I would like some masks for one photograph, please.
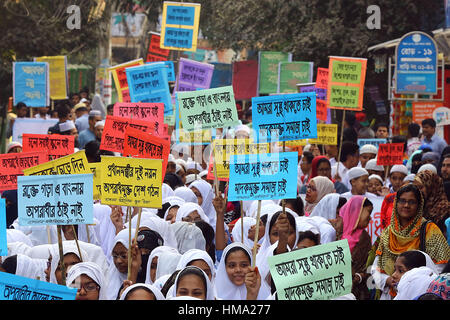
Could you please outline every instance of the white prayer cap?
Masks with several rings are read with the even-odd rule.
[[[347,173],[349,180],[350,181],[354,179],[358,178],[365,175],[369,176],[369,174],[367,170],[361,167],[353,167],[355,168],[351,168]]]
[[[63,132],[72,130],[75,126],[74,122],[71,120],[67,120],[64,122],[59,124],[60,133],[61,132]]]
[[[376,155],[378,151],[377,147],[373,146],[375,145],[368,144],[364,144],[360,149],[359,153],[362,154],[368,153]]]
[[[415,176],[415,174],[411,174],[407,175],[404,179],[403,182],[412,182],[414,180]]]
[[[303,152],[308,151],[309,153],[311,146],[311,144],[306,144],[304,148],[303,146]]]
[[[16,147],[22,147],[22,144],[16,141],[12,141],[14,142],[9,143],[6,149],[8,150],[5,152],[9,153],[10,150]]]
[[[168,162],[171,162],[176,163],[175,158],[171,153],[169,153],[168,160]]]
[[[100,111],[98,110],[92,110],[89,112],[89,116],[99,116],[101,117],[102,115]]]
[[[384,167],[380,165],[377,165],[377,159],[375,158],[376,159],[372,159],[367,162],[365,168],[366,170],[383,171],[384,173]]]
[[[187,164],[185,160],[180,158],[175,160],[176,164],[177,164],[183,167],[183,169],[185,169]]]
[[[382,184],[384,183],[382,178],[378,175],[377,174],[373,174],[369,176],[369,180],[371,180],[373,178],[378,179]]]
[[[196,169],[200,171],[204,170],[203,169],[201,166],[201,165],[196,162],[192,161],[188,161],[186,165],[186,170],[192,169]]]
[[[182,166],[181,166],[178,164],[176,164],[176,168],[175,173],[178,173],[182,168],[183,170]]]
[[[82,103],[88,102],[89,101],[85,98],[83,98],[79,101]]]
[[[191,183],[196,180],[195,176],[197,176],[194,174],[190,174],[186,176],[186,185],[190,184]],[[197,181],[199,177],[198,178],[198,174],[197,177]]]
[[[390,171],[391,174],[395,172],[399,172],[404,174],[405,176],[408,175],[408,171],[406,167],[407,166],[401,165],[393,165]]]
[[[423,171],[427,171],[425,170],[431,171],[437,174],[437,170],[435,166],[431,164],[425,164],[423,165],[422,165],[419,169],[417,173],[419,173]]]
[[[209,170],[204,170],[199,173],[200,178],[201,178],[207,175],[208,171]]]
[[[235,135],[239,132],[244,132],[248,134],[249,136],[250,134],[250,128],[246,125],[240,124],[235,127]]]
[[[95,125],[95,127],[102,126],[106,125],[105,124],[105,121],[103,120],[101,121],[97,121]]]

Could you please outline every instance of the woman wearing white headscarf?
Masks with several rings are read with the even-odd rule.
[[[20,242],[24,243],[31,247],[33,244],[32,242],[27,235],[23,232],[19,230],[15,229],[6,229],[7,237],[7,243]]]
[[[246,216],[256,218],[257,214],[258,200],[254,200],[256,201],[243,201],[243,205],[245,214]],[[261,200],[261,208],[268,206],[278,206],[278,204],[271,200]],[[245,204],[246,202],[250,202],[247,209],[245,211]]]
[[[233,241],[236,242],[243,242],[247,247],[252,248],[254,243],[254,239],[249,239],[248,234],[250,228],[256,224],[256,219],[252,217],[243,217],[243,241],[242,238],[242,218],[237,219],[237,220],[233,228],[232,233]]]
[[[425,266],[421,266],[423,267],[414,268],[404,273],[399,282],[397,286],[397,294],[393,300],[412,300],[418,296],[427,292],[427,290],[430,284],[438,275],[431,269]]]
[[[171,275],[177,268],[177,266],[182,256],[182,255],[177,252],[167,251],[163,251],[158,257],[158,262],[157,266],[156,271],[155,281],[161,277],[167,275]]]
[[[169,205],[165,211],[164,214],[163,219],[171,222],[171,223],[175,222],[176,214],[180,206],[186,202],[185,200],[177,196],[174,196],[166,198],[165,203],[169,203]]]
[[[176,277],[174,284],[167,292],[167,299],[171,299],[174,297],[180,297],[191,296],[203,300],[215,300],[214,289],[209,278],[205,272],[201,269],[197,267],[193,266],[187,266],[180,270]],[[192,288],[184,287],[183,278],[190,276],[198,277],[200,281],[203,284],[203,288],[199,287]],[[201,291],[202,288],[205,291]]]
[[[335,191],[334,185],[332,181],[328,177],[320,176],[316,176],[310,180],[308,184],[307,189],[305,200],[305,213],[310,214],[314,208],[324,196],[330,193],[334,193]]]
[[[178,221],[170,225],[170,226],[174,232],[177,242],[178,246],[177,247],[180,254],[183,254],[190,249],[197,249],[206,250],[206,241],[203,234],[202,230],[193,223],[181,221]]]
[[[44,282],[46,277],[45,273],[45,269],[47,268],[47,259],[31,258],[23,254],[17,254],[17,258],[16,275],[25,277],[33,279],[38,279]]]
[[[201,219],[202,220],[208,223],[210,223],[210,219],[209,218],[205,213],[201,206],[197,204],[191,202],[187,202],[181,205],[180,205],[179,209],[178,209],[175,221],[183,221],[194,222],[195,220],[190,218],[189,216],[195,212],[197,212]],[[186,218],[190,219],[188,220],[182,220]]]
[[[164,253],[165,252],[169,252],[173,254],[179,254],[177,250],[177,249],[171,247],[165,246],[159,246],[152,250],[149,257],[147,265],[145,284],[153,284],[156,279],[156,272],[158,267],[159,259],[160,255]]]
[[[134,299],[130,299],[131,295],[137,290],[141,289],[147,291],[147,292],[152,294],[155,298],[155,300],[165,300],[164,296],[158,288],[153,285],[149,284],[148,284],[137,283],[127,287],[122,293],[120,297],[120,300],[136,300]]]
[[[63,253],[64,257],[63,259],[66,272],[74,265],[77,263],[85,261],[89,261],[89,256],[87,252],[80,247],[80,252],[74,242],[69,241],[65,241],[63,244]],[[61,284],[61,276],[57,276],[55,272],[61,272],[59,264],[60,258],[58,244],[50,246],[51,261],[50,276],[50,283]],[[68,264],[66,261],[66,256],[71,255],[73,256],[67,258],[71,261]]]
[[[124,229],[115,236],[112,246],[112,250],[110,254],[113,256],[113,262],[109,267],[106,278],[107,287],[106,288],[107,300],[116,300],[119,292],[119,290],[123,283],[123,281],[127,279],[127,271],[128,265],[127,254],[130,249],[129,236],[129,229]],[[131,230],[132,238],[135,233],[134,229]],[[119,254],[115,253],[115,249],[116,250],[120,251]]]
[[[252,254],[251,249],[238,242],[233,242],[224,249],[216,274],[215,285],[218,299],[229,300],[247,300],[247,288],[245,284],[245,274],[250,271],[249,269],[252,264]],[[265,290],[264,291],[261,278],[261,286],[257,296],[257,300],[265,300],[270,295],[270,291]],[[242,260],[230,261],[230,259],[236,257],[236,255],[240,255],[237,257],[242,257]]]
[[[162,185],[162,197],[163,203],[166,198],[167,198],[175,195],[174,191],[168,184],[164,183]]]
[[[214,284],[216,274],[213,260],[211,258],[207,252],[203,250],[197,249],[190,249],[183,254],[178,262],[176,270],[180,270],[187,266],[191,265],[197,261],[202,261],[207,265],[203,265],[203,267],[209,267],[209,272],[207,269],[201,267],[200,264],[195,266],[200,268],[207,274],[210,279],[212,284]]]
[[[338,208],[339,202],[340,194],[336,193],[332,193],[324,196],[317,204],[313,209],[309,216],[310,217],[316,216],[320,216],[329,220],[331,219],[335,219],[338,214],[338,212],[336,212],[337,206]]]
[[[104,275],[101,267],[95,263],[91,262],[82,262],[73,266],[68,272],[66,282],[68,287],[81,286],[77,282],[81,283],[81,275],[84,275],[90,278],[98,287],[98,295],[93,296],[98,298],[95,300],[106,300],[106,284]],[[89,300],[91,293],[87,292],[85,288],[84,289],[83,295],[79,287],[77,294],[76,300]]]
[[[179,187],[174,190],[174,196],[176,196],[183,199],[186,202],[192,202],[198,204],[197,196],[195,194],[190,188],[186,187]]]
[[[215,209],[213,205],[214,193],[211,184],[204,180],[197,180],[188,186],[196,195],[198,199],[198,203],[202,208],[205,214],[209,218],[209,222],[214,229],[216,225],[216,213]]]

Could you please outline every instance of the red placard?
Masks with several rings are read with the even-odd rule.
[[[168,59],[169,58],[159,56],[149,53],[148,53],[146,57],[146,62],[154,62],[167,61]]]
[[[316,82],[315,86],[318,88],[325,89],[327,89],[328,79],[328,69],[326,68],[318,68],[317,71]]]
[[[317,120],[321,120],[326,121],[327,119],[327,110],[326,101],[322,100],[316,100],[316,110]]]
[[[164,134],[164,130],[160,129],[164,123],[164,103],[132,103],[118,102],[114,104],[113,115],[115,116],[143,120],[155,123],[155,131],[158,136]]]
[[[124,138],[123,151],[123,156],[130,156],[135,158],[163,159],[162,168],[163,179],[166,172],[168,160],[170,149],[170,141],[165,140],[167,139],[157,137],[149,133],[142,133],[142,131],[135,129],[131,127],[128,127],[125,132]]]
[[[150,39],[148,51],[149,54],[154,54],[162,56],[167,58],[169,56],[170,50],[166,49],[162,49],[160,46],[160,35],[155,33],[151,33],[150,35]]]
[[[52,160],[74,153],[75,141],[75,137],[71,135],[64,135],[54,134],[50,135],[42,134],[23,134],[22,141],[23,148],[23,152],[42,151],[48,153],[48,161]]]
[[[132,127],[142,132],[145,132],[155,134],[154,130],[155,124],[151,122],[143,120],[127,118],[115,116],[109,116],[109,114],[106,118],[101,140],[100,149],[109,151],[123,153],[123,147],[125,132],[128,127]]]
[[[403,163],[404,145],[403,143],[391,143],[389,144],[379,144],[377,158],[377,165],[381,165],[385,166],[392,165],[401,164]]]
[[[17,176],[23,175],[23,170],[40,164],[48,161],[48,157],[47,152],[41,151],[35,151],[31,152],[14,153],[2,154],[0,156],[0,191],[17,189]]]
[[[250,99],[257,95],[258,72],[258,62],[255,60],[249,60],[245,61],[239,61],[233,63],[233,68],[232,83],[235,100],[243,100]]]

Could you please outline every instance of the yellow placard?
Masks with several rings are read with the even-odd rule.
[[[94,162],[96,163],[89,163],[88,165],[90,170],[93,174],[93,199],[96,200],[100,200],[101,188],[101,167],[99,162]]]
[[[195,52],[197,49],[197,44],[200,14],[201,5],[197,3],[187,3],[164,1],[163,6],[160,41],[160,48],[164,49],[184,51],[191,51]]]
[[[307,139],[287,141],[286,140],[285,145],[289,147],[292,146],[304,146],[308,144],[332,145],[337,145],[338,135],[338,124],[317,124],[317,130],[318,138],[314,139]]]
[[[68,98],[68,88],[67,67],[67,63],[66,56],[45,56],[41,57],[36,57],[33,61],[40,62],[48,62],[49,66],[50,97],[54,100],[60,100]]]
[[[118,95],[119,102],[130,102],[129,96],[129,92],[125,69],[128,67],[143,65],[144,63],[143,58],[138,59],[134,60],[114,66],[108,68],[108,71],[111,71],[114,81],[115,85]]]
[[[100,196],[102,204],[129,206],[152,208],[162,208],[162,159],[146,159],[123,157],[102,156],[100,168],[101,174],[101,194]]]
[[[216,164],[217,176],[220,179],[229,179],[230,157],[232,155],[260,154],[269,152],[269,143],[256,143],[251,139],[218,139],[214,140],[212,145],[214,154],[214,160]]]
[[[32,167],[23,170],[25,176],[34,175],[53,175],[76,174],[87,174],[91,173],[84,149],[77,152],[54,160]]]

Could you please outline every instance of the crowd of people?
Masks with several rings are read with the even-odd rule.
[[[408,136],[390,136],[388,124],[362,125],[350,111],[344,120],[343,137],[341,146],[307,144],[298,154],[297,198],[261,201],[259,225],[257,225],[258,201],[227,202],[227,184],[221,183],[219,192],[215,192],[214,181],[207,179],[207,163],[195,160],[176,149],[174,138],[162,189],[162,205],[160,209],[111,206],[93,201],[94,224],[62,226],[64,259],[60,259],[56,226],[21,226],[18,221],[17,190],[5,190],[1,195],[6,201],[8,256],[2,257],[0,271],[71,287],[78,288],[76,300],[160,300],[171,299],[278,300],[278,294],[269,270],[268,258],[288,251],[299,250],[347,238],[351,254],[353,283],[351,293],[334,299],[367,300],[450,300],[450,201],[450,145],[436,134],[436,121],[427,118],[420,125],[413,123],[408,126]],[[88,162],[99,162],[101,155],[118,155],[99,148],[106,115],[113,115],[113,104],[105,107],[97,94],[91,101],[88,93],[84,90],[57,104],[53,110],[39,108],[33,116],[43,118],[58,118],[58,123],[48,129],[48,134],[65,134],[75,136],[77,150],[85,150]],[[359,147],[357,139],[384,138],[391,142],[405,143],[404,163],[388,167],[377,165],[378,147],[369,144]],[[251,137],[251,105],[240,111],[241,124],[222,133],[225,138]],[[15,118],[32,117],[27,106],[20,102],[10,116],[9,137]],[[381,233],[373,240],[366,229],[375,212],[379,212]],[[21,152],[21,144],[13,141],[7,146],[7,152]],[[255,245],[257,249],[256,259],[251,252]],[[131,221],[127,219],[127,210],[131,210]],[[129,241],[130,227],[133,238]]]

